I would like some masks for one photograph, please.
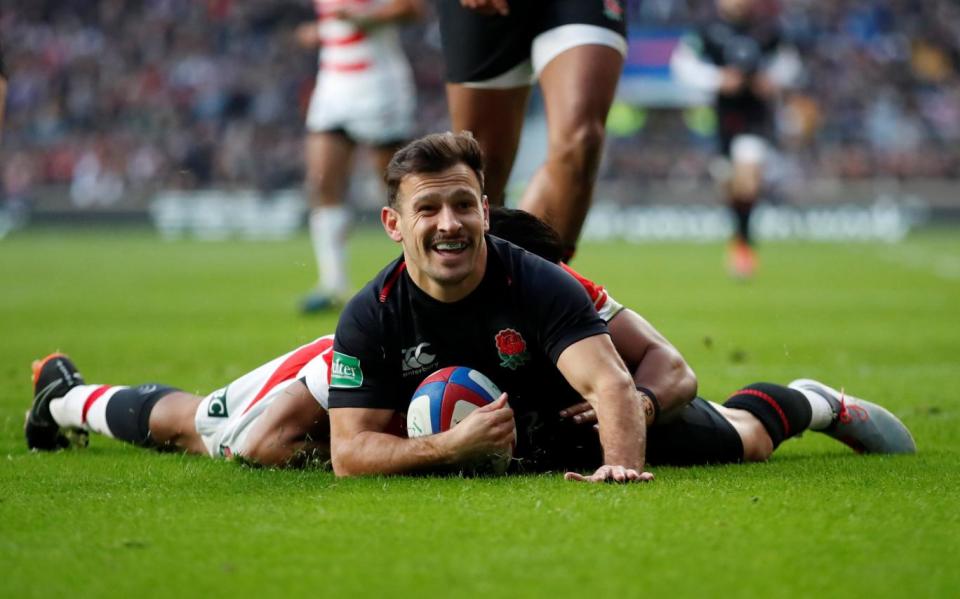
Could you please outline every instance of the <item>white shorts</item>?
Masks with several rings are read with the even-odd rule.
[[[498,76],[482,81],[475,81],[463,83],[465,87],[485,89],[505,89],[530,85],[535,82],[545,67],[555,58],[563,52],[572,48],[585,45],[601,45],[616,49],[622,56],[626,56],[628,48],[626,39],[617,32],[600,26],[584,24],[569,24],[550,29],[534,38],[530,58]]]
[[[767,159],[770,152],[769,144],[762,136],[751,134],[741,134],[736,136],[731,140],[730,151],[730,159],[735,164],[753,164],[762,165]]]
[[[270,361],[204,398],[199,405],[195,417],[195,427],[211,457],[231,457],[245,454],[247,438],[255,422],[288,387],[300,380],[304,380],[310,392],[323,408],[327,409],[330,364],[333,350],[333,335],[327,335]]]
[[[411,138],[414,130],[415,92],[412,80],[404,73],[395,72],[360,76],[320,74],[312,94],[306,120],[306,126],[309,132],[315,133],[333,131],[341,131],[358,143],[375,146],[403,142]]]

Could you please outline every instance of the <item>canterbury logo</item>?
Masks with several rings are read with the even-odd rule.
[[[403,359],[402,368],[403,372],[407,372],[424,368],[433,364],[436,359],[436,355],[425,352],[430,343],[421,343],[413,347],[403,350]]]
[[[215,393],[212,397],[208,405],[208,409],[207,413],[208,417],[228,417],[228,413],[226,397],[226,388]]]

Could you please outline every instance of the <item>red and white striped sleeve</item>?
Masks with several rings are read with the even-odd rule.
[[[586,290],[598,313],[607,323],[618,313],[623,309],[623,306],[608,294],[604,287],[582,276],[565,263],[561,263],[560,266],[580,283]]]

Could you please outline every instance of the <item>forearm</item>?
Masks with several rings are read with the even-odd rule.
[[[602,388],[596,396],[586,398],[593,406],[596,412],[601,444],[604,449],[604,464],[620,465],[642,471],[645,461],[646,433],[646,420],[637,391],[629,381],[612,387]]]
[[[340,477],[376,474],[401,474],[449,463],[452,455],[445,447],[446,433],[417,438],[405,438],[385,433],[365,431],[357,434],[350,439],[333,442],[332,464],[335,474]]]
[[[660,414],[665,414],[680,408],[692,401],[697,394],[697,378],[692,370],[676,350],[669,346],[653,345],[645,354],[633,373],[633,377],[637,386],[648,389],[655,395]]]

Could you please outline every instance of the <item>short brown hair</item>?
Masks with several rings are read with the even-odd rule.
[[[461,163],[469,167],[476,175],[482,191],[484,186],[483,167],[483,159],[480,147],[470,131],[463,131],[455,134],[450,132],[431,134],[412,141],[394,154],[384,173],[384,179],[388,194],[388,206],[395,207],[399,185],[405,176],[412,174],[440,172]]]

